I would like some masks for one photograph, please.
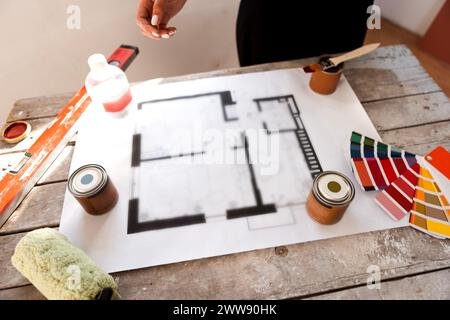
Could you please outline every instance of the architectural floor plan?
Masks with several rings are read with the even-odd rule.
[[[136,116],[136,132],[133,136],[131,165],[133,173],[129,211],[128,233],[132,233],[169,228],[276,213],[281,209],[293,205],[304,204],[313,177],[321,172],[321,166],[301,119],[301,114],[293,95],[256,99],[238,112],[230,91],[218,92],[140,102]],[[259,152],[259,143],[246,134],[246,130],[255,130],[257,139],[264,135],[261,140],[268,143],[277,140],[271,152],[276,153],[279,173],[266,175],[257,168],[259,159],[252,159],[252,155]],[[182,144],[177,136],[171,137],[170,133],[177,134],[181,128],[192,133],[200,124],[205,132],[210,129],[232,132],[232,139],[222,139],[219,150],[205,138],[195,146],[189,138]],[[230,163],[224,163],[225,157],[213,163],[204,161],[212,153],[217,151],[231,159]],[[249,121],[242,125],[238,114],[245,116]],[[291,215],[286,221],[294,223]],[[184,157],[201,159],[192,159],[181,161]],[[277,135],[270,140],[268,135]],[[164,140],[154,139],[163,136]]]
[[[357,189],[355,199],[342,220],[334,226],[323,226],[310,219],[304,207],[314,177],[322,171],[336,170],[354,179],[348,160],[348,143],[351,132],[356,131],[375,138],[380,137],[344,77],[333,96],[320,96],[310,91],[308,85],[309,77],[300,68],[164,84],[158,84],[156,80],[142,83],[132,87],[133,101],[128,114],[121,118],[110,117],[97,105],[91,105],[81,122],[70,172],[85,164],[102,164],[119,191],[119,201],[115,208],[103,216],[88,216],[70,194],[66,193],[60,229],[73,243],[81,248],[105,271],[114,272],[215,256],[402,226],[404,222],[394,222],[378,208],[371,194]]]

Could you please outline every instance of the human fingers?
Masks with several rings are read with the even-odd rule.
[[[153,4],[153,5],[151,13],[151,25],[156,26],[154,27],[159,27],[159,25],[163,23],[167,23],[168,18],[164,10],[164,1],[162,0],[155,0]]]
[[[136,22],[139,27],[141,31],[144,35],[153,39],[160,40],[161,36],[157,28],[151,25],[150,21],[150,17],[153,10],[154,3],[150,0],[140,0],[138,6],[136,17]]]
[[[142,34],[150,38],[157,40],[159,40],[161,37],[160,31],[156,28],[150,25],[145,21],[138,21],[137,23],[140,29]]]
[[[171,37],[176,33],[177,29],[174,27],[167,27],[166,24],[160,24],[158,30],[159,28],[159,33],[161,37],[161,38],[165,39],[169,39]]]

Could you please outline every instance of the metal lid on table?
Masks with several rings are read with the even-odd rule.
[[[355,193],[355,189],[353,184],[350,179],[341,173],[332,171],[322,173],[315,178],[313,186],[313,193],[317,200],[325,205],[332,206],[338,206],[345,205],[349,203],[353,200]]]
[[[74,196],[79,197],[89,197],[94,196],[98,194],[104,189],[107,184],[108,180],[108,176],[105,169],[98,165],[92,165],[86,165],[76,170],[70,177],[68,182],[68,186],[69,190]]]
[[[11,144],[19,143],[27,138],[31,132],[32,127],[31,127],[30,123],[29,123],[25,121],[16,121],[6,125],[2,131],[2,138],[6,143]]]

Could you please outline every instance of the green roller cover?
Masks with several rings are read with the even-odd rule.
[[[103,271],[81,250],[71,244],[66,237],[54,230],[49,228],[45,228],[30,232],[22,238],[16,246],[14,254],[11,259],[13,266],[37,288],[47,299],[56,300],[80,300],[107,299],[117,297],[117,284],[111,276]]]

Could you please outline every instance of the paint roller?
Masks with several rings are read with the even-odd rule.
[[[11,259],[13,266],[35,286],[47,299],[56,300],[107,300],[118,298],[117,288],[117,284],[111,276],[103,271],[81,250],[71,244],[65,236],[50,228],[45,228],[33,231],[24,236],[16,246],[14,254]]]

